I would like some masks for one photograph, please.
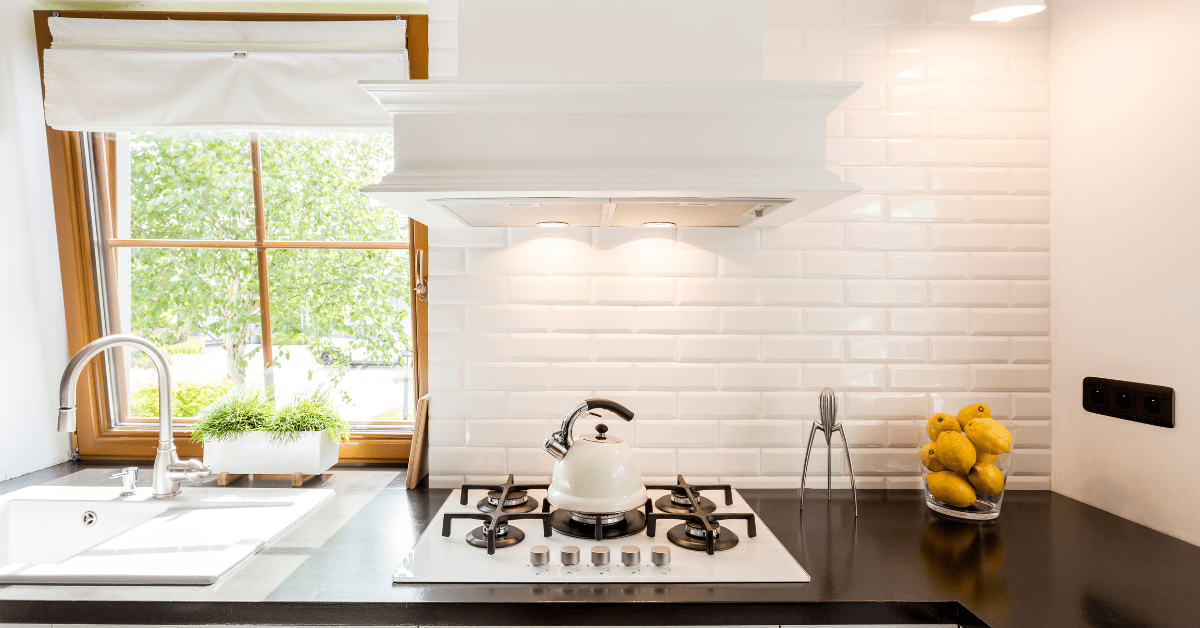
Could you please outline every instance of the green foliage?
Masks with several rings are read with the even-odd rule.
[[[407,255],[402,252],[378,250],[271,250],[268,255],[272,324],[277,345],[300,341],[317,360],[323,352],[334,350],[333,338],[347,338],[354,359],[389,363],[411,343],[404,329],[410,305]],[[361,194],[359,188],[377,181],[389,169],[393,152],[391,136],[375,134],[263,133],[260,142],[268,239],[333,240],[404,240],[407,236],[407,218]],[[141,133],[131,137],[131,220],[133,237],[197,239],[254,239],[254,217],[249,140],[246,134],[175,134]],[[255,253],[247,250],[142,248],[132,250],[132,332],[146,337],[168,335],[190,329],[222,344],[228,353],[227,373],[234,386],[242,386],[260,326]],[[344,362],[337,364],[338,375],[350,367]],[[276,360],[289,358],[285,351]]]
[[[163,351],[169,355],[199,355],[203,353],[204,347],[204,341],[200,339],[190,339],[180,343],[161,347]]]
[[[199,384],[187,382],[174,383],[172,394],[172,415],[179,417],[193,417],[210,404],[229,392],[231,384]],[[130,412],[131,416],[143,418],[158,418],[158,396],[157,387],[151,386],[135,390],[131,395],[131,403]]]
[[[227,395],[210,408],[201,421],[193,427],[192,440],[196,442],[202,442],[206,439],[216,441],[231,440],[242,434],[249,432],[266,430],[274,418],[274,404],[268,395],[257,389],[249,389]]]
[[[283,443],[292,441],[299,437],[300,433],[310,431],[324,431],[329,438],[338,441],[348,440],[350,428],[347,422],[341,417],[325,389],[317,391],[306,397],[300,397],[278,410],[274,419],[266,429],[276,441]]]

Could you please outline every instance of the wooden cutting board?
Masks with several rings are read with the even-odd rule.
[[[427,430],[429,399],[428,394],[417,400],[414,431],[409,456],[408,469],[406,481],[406,489],[414,489],[428,474],[428,457]]]

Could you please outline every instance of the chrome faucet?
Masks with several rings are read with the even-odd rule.
[[[58,432],[70,432],[76,430],[76,387],[81,370],[95,355],[106,349],[118,346],[131,346],[141,349],[149,356],[158,373],[159,417],[159,442],[152,474],[154,498],[164,498],[176,496],[181,492],[181,482],[186,479],[195,483],[211,474],[211,470],[198,460],[180,461],[174,444],[171,408],[171,376],[166,357],[159,348],[152,343],[137,336],[120,334],[106,336],[91,342],[72,357],[65,370],[60,385],[60,406],[58,420]]]

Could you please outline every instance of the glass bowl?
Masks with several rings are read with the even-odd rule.
[[[981,521],[994,519],[999,516],[1004,494],[1008,484],[1011,462],[1016,445],[1016,426],[1014,422],[995,419],[1014,435],[1013,451],[999,455],[996,461],[992,463],[1001,471],[1005,480],[1005,487],[998,495],[988,496],[976,490],[976,500],[972,505],[965,507],[958,507],[942,502],[931,495],[928,486],[928,477],[932,472],[921,463],[919,453],[922,448],[931,441],[926,430],[926,420],[914,421],[917,433],[916,444],[916,464],[920,470],[926,503],[931,510],[952,517],[968,520]]]

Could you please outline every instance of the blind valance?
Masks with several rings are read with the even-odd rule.
[[[52,44],[44,56],[45,106],[47,124],[55,129],[72,131],[205,130],[325,130],[354,131],[391,129],[391,116],[357,84],[362,79],[408,79],[409,71],[404,20],[293,22],[265,22],[95,19],[50,17]]]

